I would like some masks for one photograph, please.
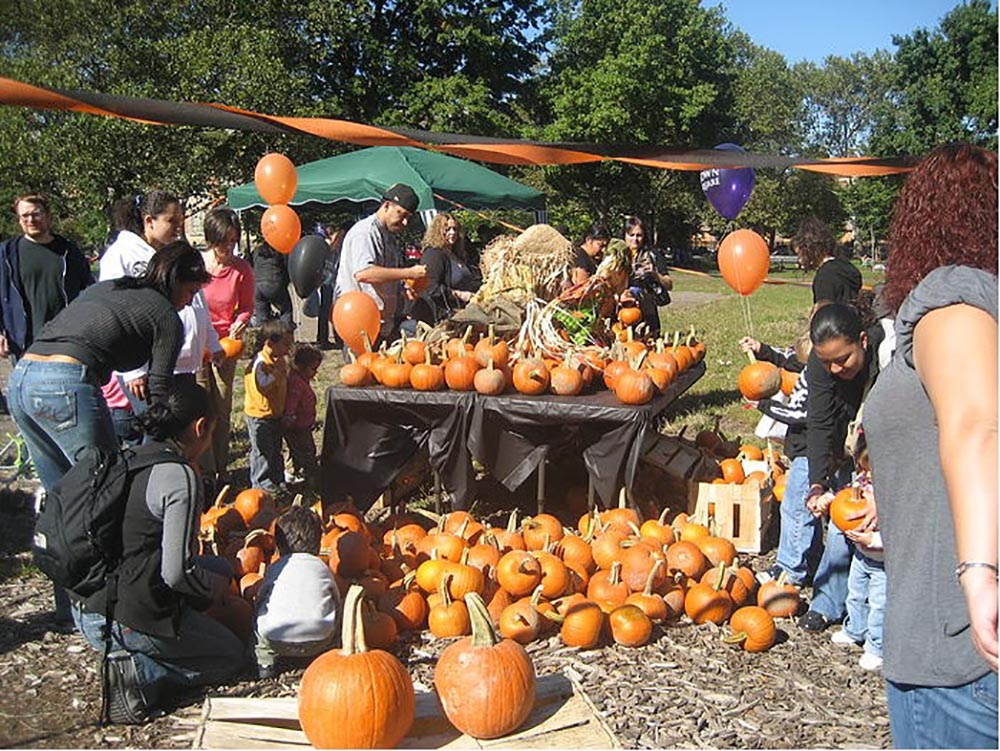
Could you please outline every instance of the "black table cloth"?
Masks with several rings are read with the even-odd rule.
[[[607,390],[571,397],[548,395],[530,397],[515,393],[493,397],[478,395],[469,431],[468,445],[472,456],[489,468],[494,477],[511,490],[516,489],[534,472],[550,452],[554,454],[567,447],[580,451],[595,491],[606,504],[613,502],[619,487],[631,486],[646,438],[656,432],[658,416],[705,373],[705,365],[700,363],[683,373],[668,389],[645,405],[633,406],[622,404],[615,395]]]
[[[474,479],[470,453],[511,491],[524,482],[547,456],[568,447],[581,452],[595,490],[606,503],[611,502],[620,485],[631,485],[646,438],[656,432],[656,417],[705,373],[705,365],[701,363],[686,371],[662,394],[643,406],[626,406],[607,390],[575,397],[507,395],[489,397],[470,392],[419,392],[378,387],[364,388],[330,387],[327,391],[327,410],[322,453],[323,496],[331,500],[351,496],[360,509],[367,508],[389,485],[418,449],[427,448],[431,464],[454,499],[453,508],[467,508],[473,499]]]
[[[475,396],[473,392],[419,392],[378,387],[365,388],[331,387],[327,391],[327,409],[321,461],[323,496],[328,499],[353,498],[358,508],[365,509],[382,493],[419,449],[427,448],[431,465],[441,478],[444,486],[454,497],[454,508],[465,508],[472,499],[474,476],[466,445]]]

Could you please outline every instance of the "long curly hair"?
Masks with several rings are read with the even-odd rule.
[[[883,300],[895,313],[909,293],[932,270],[945,265],[962,265],[997,273],[998,255],[997,222],[998,218],[997,153],[965,143],[950,143],[935,148],[907,178],[894,208],[889,240],[889,254]]]
[[[422,240],[422,248],[428,248],[432,247],[444,250],[449,248],[445,236],[445,229],[449,221],[454,221],[458,230],[458,236],[454,245],[449,249],[459,258],[465,261],[465,236],[460,222],[451,214],[447,212],[438,212],[434,217],[426,230]]]
[[[829,227],[815,216],[810,216],[802,222],[793,240],[793,245],[799,258],[801,266],[806,270],[818,269],[824,258],[830,256],[839,257],[843,254],[839,249],[835,238]]]

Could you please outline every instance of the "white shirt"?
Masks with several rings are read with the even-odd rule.
[[[198,372],[202,366],[204,353],[206,349],[212,354],[222,350],[216,331],[211,324],[210,313],[201,291],[195,295],[193,303],[178,312],[184,328],[184,337],[181,349],[178,355],[174,371],[175,374],[193,374]]]
[[[127,230],[121,230],[112,244],[106,249],[99,262],[99,281],[104,281],[116,279],[127,276],[132,277],[140,277],[144,272],[155,251],[143,238]]]
[[[266,569],[265,576],[257,596],[257,633],[271,641],[296,643],[322,641],[330,638],[336,629],[340,607],[340,594],[332,573],[327,565],[317,556],[306,553],[295,553],[281,558]]]

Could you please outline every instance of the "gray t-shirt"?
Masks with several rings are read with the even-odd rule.
[[[938,428],[934,409],[915,370],[912,351],[914,327],[929,312],[956,304],[965,304],[980,308],[997,319],[997,277],[982,270],[948,265],[932,272],[910,293],[898,312],[895,327],[897,342],[893,357],[868,396],[864,414],[864,426],[872,464],[875,496],[884,545],[887,580],[887,600],[884,624],[884,675],[893,682],[926,686],[959,686],[985,675],[990,668],[974,649],[963,590],[953,574],[957,563],[954,526],[940,461]]]
[[[353,225],[344,238],[335,288],[335,295],[339,297],[343,292],[358,290],[363,291],[374,299],[382,314],[382,335],[388,335],[393,329],[401,291],[401,283],[397,281],[388,282],[375,285],[359,282],[354,278],[357,273],[372,266],[396,268],[401,265],[397,238],[373,214]]]

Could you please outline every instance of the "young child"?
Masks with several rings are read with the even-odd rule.
[[[278,518],[275,529],[275,536],[280,558],[268,567],[256,599],[256,653],[259,678],[268,678],[276,675],[276,658],[280,656],[293,657],[311,657],[322,653],[335,646],[337,639],[337,622],[340,609],[340,594],[331,570],[319,557],[322,532],[321,521],[314,511],[304,506],[293,506]]]
[[[284,485],[282,450],[281,422],[285,409],[288,367],[286,357],[291,346],[292,330],[289,323],[278,319],[265,322],[259,331],[262,344],[244,378],[245,402],[244,412],[251,445],[250,462],[250,479],[252,487],[274,492]]]
[[[318,348],[304,344],[296,347],[289,376],[283,421],[284,439],[288,446],[294,475],[285,475],[286,482],[295,483],[305,480],[311,488],[316,488],[318,481],[318,468],[315,444],[312,433],[316,420],[316,396],[310,384],[316,375],[324,355]]]
[[[784,571],[788,582],[801,587],[809,582],[816,571],[823,549],[822,528],[804,504],[809,487],[808,461],[806,454],[806,433],[808,398],[807,377],[804,368],[809,352],[809,336],[797,340],[794,347],[782,351],[748,337],[741,339],[740,346],[744,351],[752,351],[758,359],[768,361],[786,369],[800,371],[798,382],[785,402],[767,398],[753,403],[764,415],[785,426],[784,451],[791,463],[788,472],[784,499],[780,506],[780,535],[776,562],[766,573],[771,578],[777,578]]]

